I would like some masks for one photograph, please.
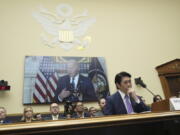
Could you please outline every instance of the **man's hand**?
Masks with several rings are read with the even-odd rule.
[[[60,99],[62,100],[70,95],[70,91],[69,91],[65,89],[67,88],[63,89],[59,95]]]
[[[140,102],[138,97],[135,92],[134,89],[130,88],[129,87],[128,93],[137,103]]]

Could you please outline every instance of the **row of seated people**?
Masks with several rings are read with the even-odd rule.
[[[23,122],[31,122],[37,120],[52,120],[76,118],[95,117],[106,115],[127,114],[146,112],[150,111],[150,107],[147,106],[142,97],[136,95],[136,93],[132,88],[131,80],[131,76],[129,73],[125,72],[121,72],[116,75],[115,79],[115,83],[117,88],[117,92],[116,92],[110,96],[105,99],[100,99],[99,102],[100,109],[99,111],[94,107],[90,107],[89,110],[85,108],[82,102],[78,102],[74,105],[70,104],[69,103],[65,105],[64,114],[60,114],[60,109],[58,104],[53,102],[50,106],[50,115],[43,117],[39,114],[34,116],[32,107],[28,107],[24,108],[24,112],[22,118],[18,121]],[[10,123],[12,119],[8,120],[6,120],[6,110],[4,107],[0,107],[0,123]],[[159,95],[154,97],[154,99],[161,100],[162,100],[160,96]]]
[[[21,122],[30,122],[37,121],[52,120],[56,120],[76,118],[96,117],[104,116],[103,111],[102,111],[106,103],[106,100],[103,98],[99,100],[99,102],[100,110],[94,107],[90,107],[89,110],[87,106],[86,108],[82,102],[78,102],[74,105],[71,104],[66,107],[65,106],[65,111],[62,115],[60,112],[60,106],[56,103],[52,103],[50,106],[50,111],[48,114],[44,114],[38,113],[34,114],[33,109],[31,106],[25,107],[23,113],[24,114],[20,117],[16,118],[14,121],[12,117],[7,117],[7,112],[5,108],[4,107],[0,107],[0,124],[5,124]]]
[[[48,114],[35,113],[34,114],[33,109],[31,106],[27,107],[24,108],[23,116],[17,117],[14,121],[12,117],[7,117],[7,112],[5,108],[4,107],[0,107],[0,124],[5,124],[23,122],[30,122],[37,121],[54,120],[69,119],[73,118],[77,118],[96,117],[100,117],[105,115],[103,110],[106,104],[106,99],[102,98],[98,101],[99,107],[101,109],[94,108],[96,107],[90,107],[88,110],[88,107],[85,107],[82,102],[78,102],[74,105],[71,104],[66,107],[65,106],[65,111],[62,115],[60,112],[60,108],[58,104],[56,103],[52,103],[50,106],[50,113]],[[153,102],[158,102],[162,100],[162,98],[158,95],[157,95],[153,98]],[[141,97],[142,99],[144,98],[142,97]],[[145,102],[144,99],[143,101]]]

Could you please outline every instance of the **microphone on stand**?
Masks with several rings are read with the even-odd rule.
[[[149,89],[148,89],[146,85],[141,78],[140,76],[139,78],[135,78],[135,84],[138,85],[139,85],[144,88],[154,96],[157,96]]]

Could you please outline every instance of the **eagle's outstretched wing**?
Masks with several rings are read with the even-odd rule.
[[[75,37],[79,37],[84,36],[88,29],[92,24],[96,22],[96,19],[94,18],[90,19],[88,19],[80,22],[76,27],[75,25],[74,31],[73,29],[74,35]]]
[[[47,32],[52,35],[58,35],[58,34],[59,29],[60,31],[59,26],[56,22],[55,24],[55,19],[51,18],[46,15],[45,15],[41,13],[35,12],[32,14],[35,19],[41,24],[42,24],[43,27],[46,31]]]

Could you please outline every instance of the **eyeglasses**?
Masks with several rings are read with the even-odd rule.
[[[34,112],[31,110],[28,110],[24,111],[25,113],[30,112]]]
[[[58,106],[53,106],[50,108],[58,108]]]

